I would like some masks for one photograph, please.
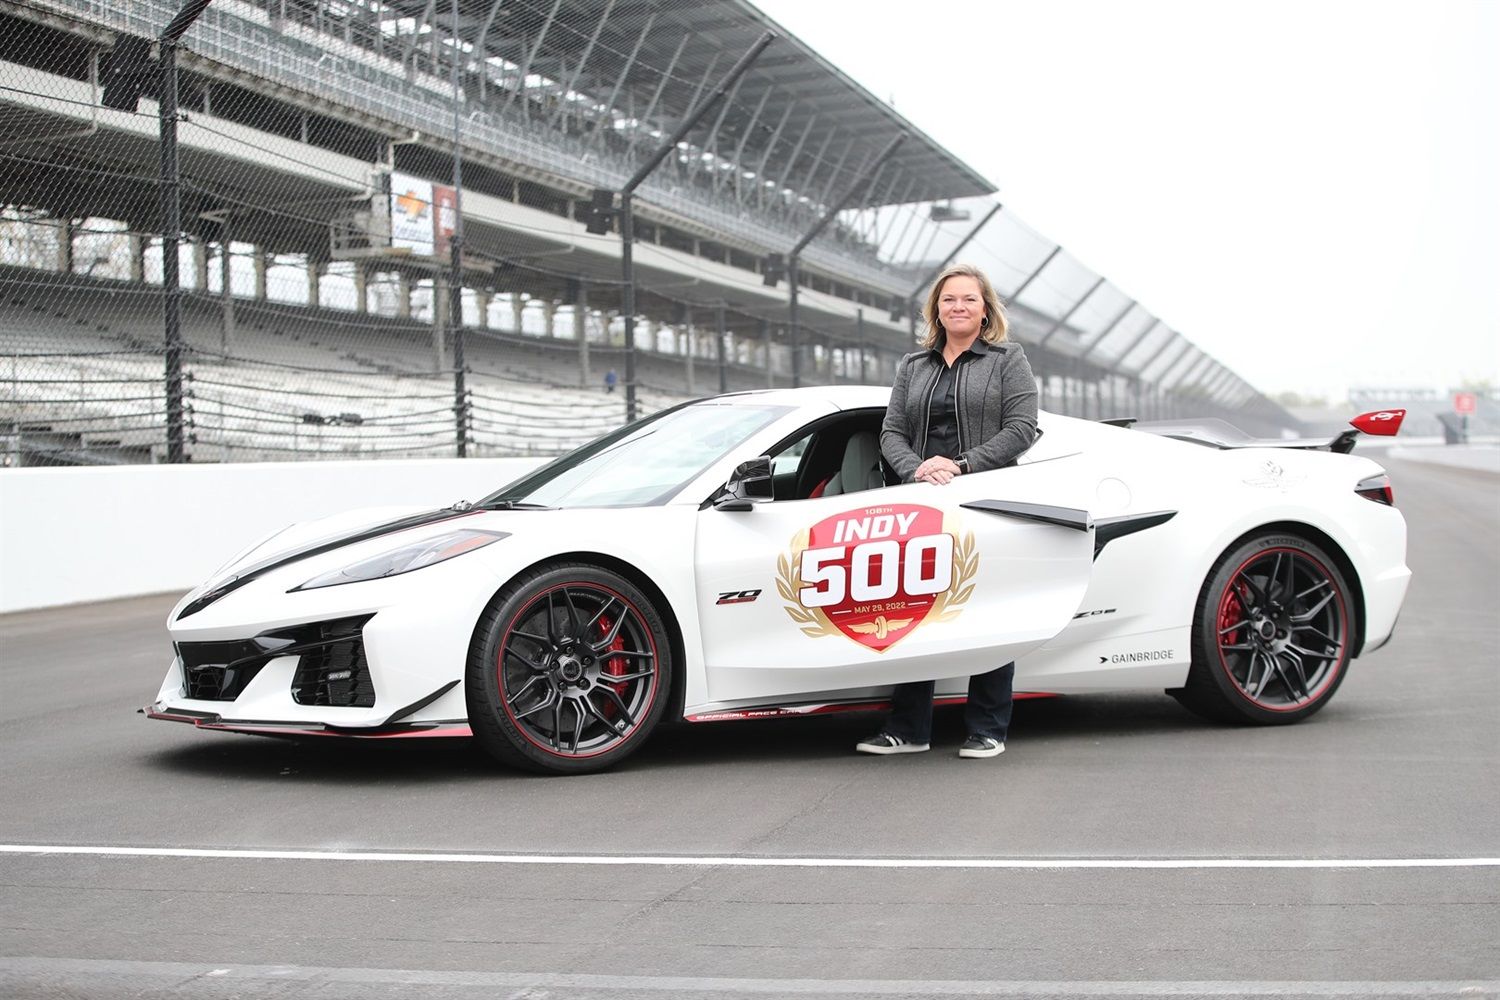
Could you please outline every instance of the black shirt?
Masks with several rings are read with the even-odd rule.
[[[976,355],[988,353],[988,346],[982,339],[976,338],[972,345],[958,357],[951,366],[946,363],[941,345],[932,349],[942,366],[929,402],[927,436],[922,455],[924,459],[939,456],[957,459],[959,452],[959,446],[955,391],[958,366],[966,363]]]

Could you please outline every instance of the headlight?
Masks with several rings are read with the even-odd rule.
[[[290,592],[300,591],[389,577],[421,569],[478,549],[509,536],[509,532],[461,529],[409,544],[313,578],[294,588]]]

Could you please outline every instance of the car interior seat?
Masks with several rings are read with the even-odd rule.
[[[845,445],[843,459],[839,470],[822,489],[821,496],[845,494],[883,487],[886,483],[881,467],[881,455],[876,434],[870,431],[858,431],[851,435]]]

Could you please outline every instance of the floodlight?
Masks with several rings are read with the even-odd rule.
[[[970,217],[970,213],[967,209],[954,208],[951,202],[943,204],[933,203],[930,208],[930,219],[934,222],[967,221]]]
[[[113,47],[104,57],[100,66],[102,89],[100,100],[104,107],[135,113],[139,99],[158,74],[150,59],[152,40],[143,37],[122,33],[117,36]]]
[[[615,213],[614,202],[614,192],[609,189],[595,189],[592,193],[586,224],[586,232],[596,235],[604,235],[610,232]]]
[[[785,275],[785,260],[784,255],[776,253],[767,255],[763,260],[762,272],[764,285],[770,287],[776,287]]]

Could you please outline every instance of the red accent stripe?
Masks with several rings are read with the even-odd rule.
[[[1339,660],[1330,670],[1316,691],[1291,704],[1283,706],[1266,704],[1257,700],[1241,687],[1235,678],[1224,653],[1222,642],[1216,641],[1216,651],[1221,668],[1229,678],[1236,693],[1254,706],[1266,711],[1282,713],[1296,711],[1307,706],[1321,696],[1346,667],[1349,661],[1348,653],[1349,645],[1347,634],[1351,626],[1343,594],[1335,589],[1334,594],[1338,601],[1339,613],[1345,625],[1346,638],[1340,643],[1338,652]],[[1284,552],[1300,556],[1314,565],[1332,584],[1331,572],[1319,561],[1303,550],[1284,546],[1278,546],[1263,550],[1248,557],[1232,574],[1230,580],[1231,586],[1248,567],[1268,555]],[[1232,590],[1225,592],[1220,601],[1221,606],[1231,596]]]
[[[449,738],[473,737],[471,727],[466,723],[425,727],[419,723],[407,728],[381,730],[377,729],[366,732],[350,729],[331,730],[314,723],[306,727],[291,725],[258,725],[254,723],[234,723],[212,722],[202,718],[146,709],[147,718],[191,724],[200,729],[251,734],[323,737],[344,737],[354,739]]]
[[[554,585],[519,610],[503,631],[500,658],[503,662],[505,641],[525,614],[533,609],[541,598],[553,592],[570,588],[591,587],[604,592],[619,600],[642,623],[654,664],[659,661],[659,656],[649,624],[643,614],[633,604],[611,588],[600,583],[588,581],[567,581]],[[531,744],[549,755],[566,759],[588,759],[608,752],[619,744],[607,745],[587,753],[570,753],[553,748],[535,738],[515,715],[505,695],[502,662],[496,662],[495,669],[499,672],[496,679],[502,707],[518,733]],[[650,698],[640,710],[638,718],[644,719],[650,712],[661,689],[654,676],[651,680]],[[621,742],[634,738],[641,728],[638,721],[635,726],[628,729]]]

